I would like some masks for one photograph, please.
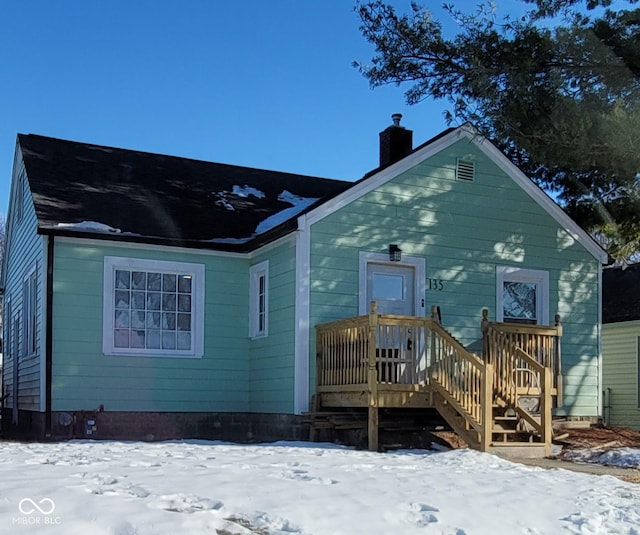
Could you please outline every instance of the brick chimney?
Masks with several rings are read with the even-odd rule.
[[[385,167],[398,161],[408,155],[412,150],[412,136],[413,132],[400,125],[402,114],[396,112],[392,117],[393,124],[384,130],[379,134],[380,140],[380,167]]]

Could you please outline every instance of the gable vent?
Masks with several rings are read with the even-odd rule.
[[[474,180],[475,176],[475,162],[468,160],[457,160],[456,177],[459,180],[465,180],[470,181]]]

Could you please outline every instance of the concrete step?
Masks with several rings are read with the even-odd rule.
[[[504,443],[500,442],[497,443],[493,442],[490,447],[490,452],[505,458],[514,460],[521,459],[539,459],[547,456],[547,451],[544,443],[534,443],[508,442]]]

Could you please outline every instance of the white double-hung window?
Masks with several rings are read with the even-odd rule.
[[[104,260],[103,351],[109,355],[136,355],[186,357],[202,357],[204,350],[204,264],[174,262],[107,256]]]
[[[548,325],[549,321],[549,275],[547,271],[527,269],[507,266],[499,266],[496,271],[497,277],[497,301],[496,305],[497,315],[497,321],[503,322],[516,323]]]
[[[256,338],[268,336],[268,305],[269,283],[269,261],[264,261],[260,263],[250,267],[250,338]]]
[[[23,328],[22,330],[24,338],[23,343],[23,357],[28,357],[36,355],[37,351],[37,272],[35,263],[27,272],[23,280],[23,318],[22,322]]]

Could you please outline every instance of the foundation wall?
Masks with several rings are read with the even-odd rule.
[[[192,438],[229,441],[242,443],[269,442],[280,440],[308,440],[308,426],[303,423],[301,416],[282,414],[245,413],[190,413],[81,411],[53,412],[52,417],[51,437],[45,437],[45,413],[20,411],[17,425],[11,424],[11,409],[3,412],[3,436],[7,438],[40,440],[45,439],[59,440],[88,438],[93,439],[136,440],[154,441]]]

